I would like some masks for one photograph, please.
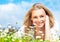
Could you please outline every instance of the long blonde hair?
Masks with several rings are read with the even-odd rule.
[[[42,9],[40,8],[44,9],[44,10],[46,14],[46,16],[47,14],[49,18],[49,22],[50,28],[53,27],[54,23],[54,18],[50,10],[43,5],[44,4],[37,3],[33,5],[26,15],[24,19],[24,21],[23,25],[27,26],[28,29],[31,24],[32,26],[31,17],[32,11],[36,9]],[[27,31],[26,27],[25,30],[26,31]]]

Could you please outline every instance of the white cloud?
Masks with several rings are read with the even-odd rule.
[[[25,13],[27,12],[28,9],[32,4],[29,3],[27,2],[22,1],[20,4],[13,4],[13,3],[9,3],[9,4],[3,4],[3,5],[0,5],[0,24],[2,22],[5,24],[5,23],[8,24],[9,23],[15,24],[16,21],[18,21],[19,24],[20,25],[22,24]],[[6,21],[6,22],[5,22]]]
[[[0,10],[5,12],[8,11],[12,11],[14,9],[15,5],[10,3],[11,4],[0,5]]]

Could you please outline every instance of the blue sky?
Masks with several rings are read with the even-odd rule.
[[[60,21],[60,8],[59,3],[60,5],[60,0],[0,0],[0,24],[4,26],[5,26],[9,25],[7,24],[16,25],[16,23],[17,22],[19,23],[17,25],[20,26],[23,24],[23,20],[25,15],[34,3],[42,3],[43,4],[50,9],[53,14],[55,18],[58,22]],[[59,23],[59,24],[60,24],[60,23]]]

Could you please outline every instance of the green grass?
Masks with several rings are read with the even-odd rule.
[[[4,34],[4,32],[0,32],[0,42],[49,42],[49,40],[45,40],[45,41],[43,41],[41,38],[39,41],[38,39],[35,39],[28,35],[25,35],[20,38],[14,36],[13,33],[11,32],[8,34],[6,33],[6,35]],[[59,42],[60,41],[60,39],[57,40],[53,42]],[[4,36],[5,35],[5,36]]]
[[[29,36],[23,36],[20,38],[13,38],[15,37],[11,34],[12,35],[7,35],[4,37],[0,37],[0,42],[49,42],[49,40],[44,40],[46,41],[35,39],[33,39]],[[55,41],[58,42],[58,41],[59,40]]]

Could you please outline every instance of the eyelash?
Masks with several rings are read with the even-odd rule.
[[[38,18],[36,17],[35,17],[33,18]]]
[[[43,17],[45,16],[41,16],[39,17]]]

